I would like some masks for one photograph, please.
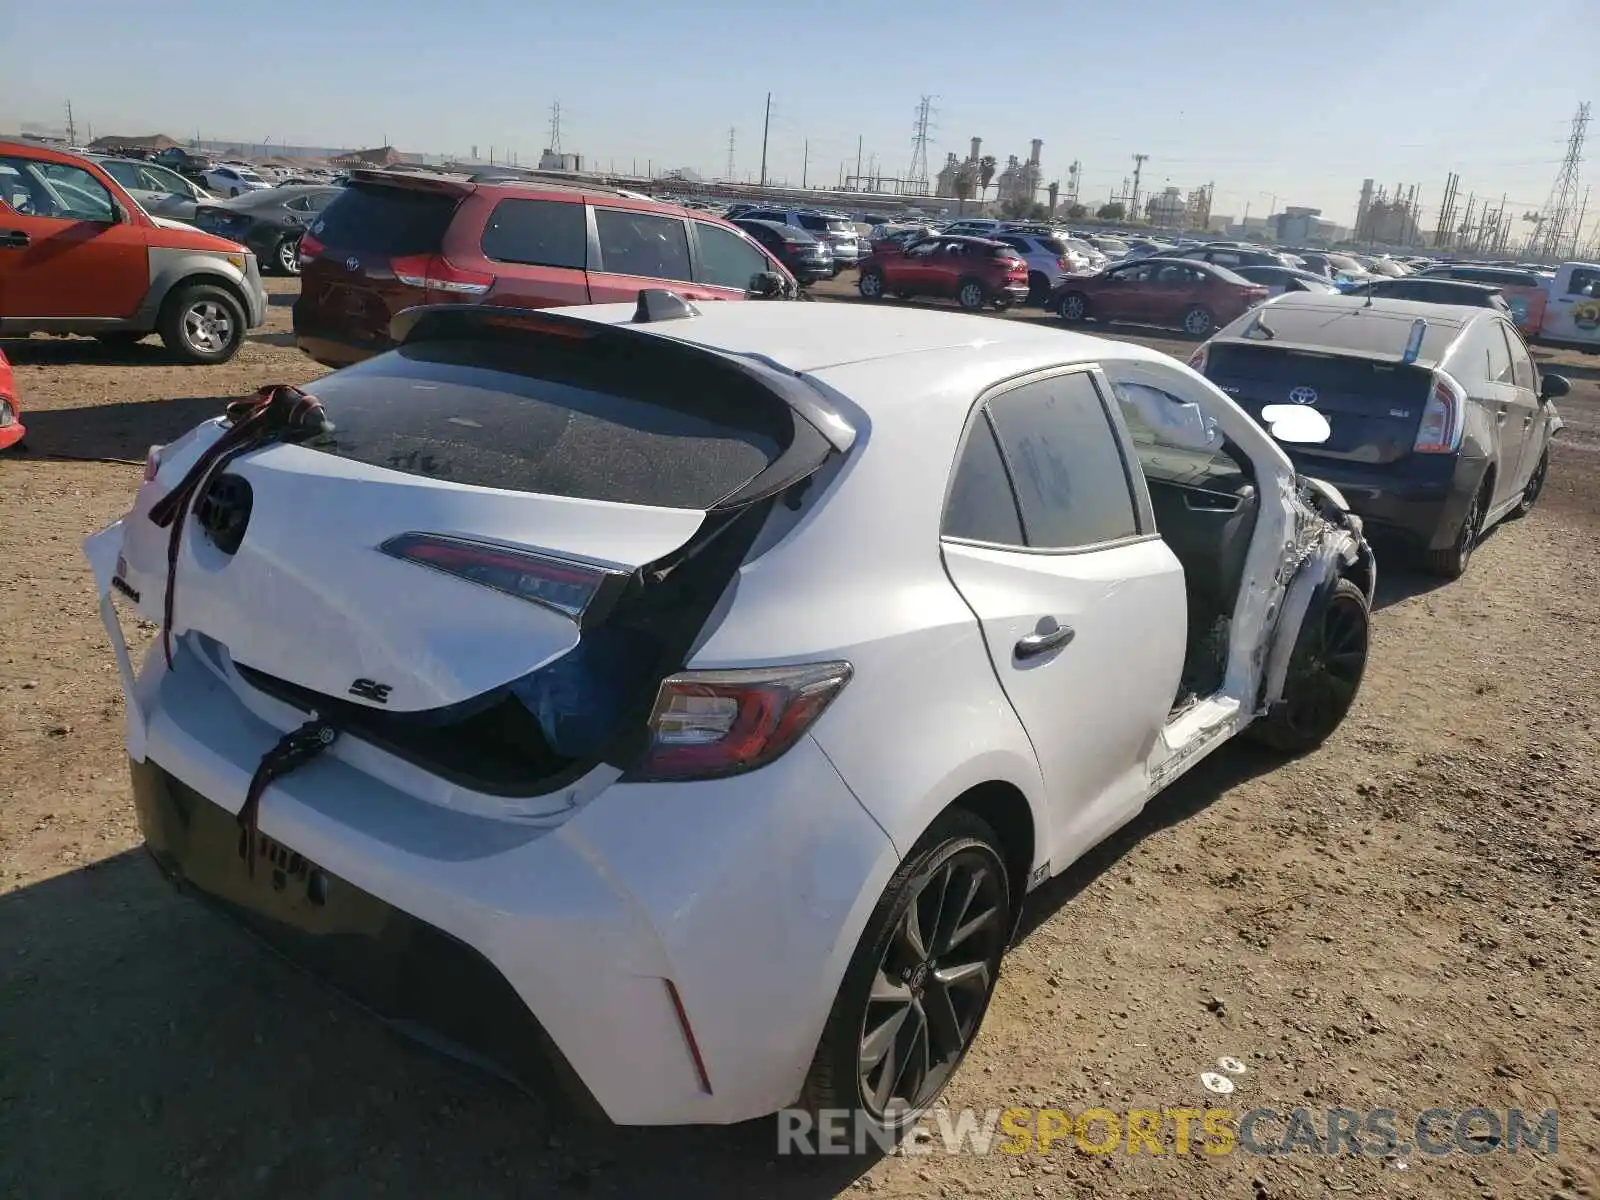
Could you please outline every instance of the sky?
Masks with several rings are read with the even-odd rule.
[[[1265,215],[1272,206],[1306,205],[1348,225],[1363,178],[1417,185],[1425,214],[1435,212],[1449,171],[1460,173],[1460,197],[1507,194],[1518,209],[1540,208],[1551,189],[1578,102],[1600,99],[1600,15],[1593,0],[1351,0],[1303,5],[1274,0],[1127,0],[1091,7],[1032,0],[922,0],[906,5],[700,0],[455,0],[277,0],[270,6],[175,0],[151,6],[67,1],[14,7],[0,43],[0,131],[33,122],[61,127],[69,98],[80,131],[348,147],[391,144],[408,151],[536,158],[547,142],[552,102],[561,103],[561,147],[604,169],[693,168],[709,178],[726,174],[730,127],[738,178],[760,172],[764,104],[772,94],[766,170],[773,181],[834,183],[855,169],[857,148],[887,176],[907,173],[918,99],[934,95],[929,174],[976,135],[1001,164],[1041,137],[1046,181],[1081,161],[1083,199],[1103,203],[1145,153],[1142,189],[1215,183],[1214,213]],[[1600,184],[1600,102],[1596,105],[1582,180]],[[1584,231],[1600,228],[1600,186]]]

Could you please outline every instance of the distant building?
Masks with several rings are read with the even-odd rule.
[[[1173,186],[1168,186],[1159,194],[1151,196],[1146,206],[1146,214],[1153,224],[1161,226],[1176,226],[1185,224],[1189,213],[1189,201],[1180,188]]]
[[[1007,165],[997,178],[997,197],[1002,203],[1015,202],[1034,203],[1042,183],[1041,156],[1043,143],[1041,139],[1033,139],[1030,144],[1030,156],[1026,162],[1019,162],[1017,155],[1009,156]]]
[[[163,134],[135,136],[109,135],[98,137],[89,143],[89,148],[94,150],[113,151],[139,150],[154,151],[179,147],[181,143]]]
[[[954,152],[948,152],[946,161],[937,174],[935,188],[935,196],[950,197],[955,195],[957,177],[961,166]]]
[[[552,171],[577,172],[582,171],[581,155],[557,152],[547,149],[542,152],[539,164],[539,170]]]

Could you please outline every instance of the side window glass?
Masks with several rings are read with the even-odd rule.
[[[1091,377],[1083,371],[1028,383],[996,397],[990,406],[1001,448],[1015,487],[1028,546],[1055,549],[1090,546],[1139,533],[1128,475],[1110,420]]]
[[[78,167],[51,164],[48,172],[42,169],[43,164],[24,158],[0,157],[0,188],[4,189],[4,199],[17,211],[28,215],[76,221],[113,222],[116,210],[110,193],[91,173]]]
[[[733,233],[705,222],[696,222],[701,255],[702,281],[709,285],[743,290],[748,289],[754,276],[771,269],[767,259],[756,247]]]
[[[1517,387],[1537,392],[1538,388],[1536,371],[1521,337],[1510,328],[1502,324],[1501,331],[1505,336],[1510,354],[1512,370],[1512,380]]]
[[[1239,464],[1240,459],[1214,421],[1194,403],[1187,402],[1167,392],[1145,384],[1113,381],[1112,390],[1132,439],[1142,472],[1151,481],[1199,487],[1224,479],[1235,485],[1244,474]]]
[[[1600,298],[1600,271],[1575,267],[1564,294]]]
[[[1490,381],[1498,383],[1513,383],[1513,377],[1509,347],[1504,336],[1504,329],[1497,323],[1488,332],[1487,341],[1488,347],[1487,374]]]
[[[1025,545],[1015,497],[987,415],[981,411],[973,420],[954,472],[945,511],[942,532],[947,536],[1018,547]]]
[[[692,280],[686,230],[682,219],[632,210],[596,207],[595,212],[604,271],[612,273],[660,279],[687,281]]]
[[[506,199],[497,204],[483,230],[481,244],[484,255],[491,260],[526,265],[584,269],[587,256],[587,233],[583,204],[570,202],[541,200]]]

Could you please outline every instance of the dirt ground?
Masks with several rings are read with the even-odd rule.
[[[1561,407],[1568,421],[1541,506],[1491,535],[1463,581],[1441,588],[1384,557],[1372,662],[1355,712],[1325,749],[1289,765],[1230,747],[1159,799],[1134,826],[1036,895],[979,1043],[946,1098],[952,1107],[1165,1108],[1218,1104],[1197,1081],[1224,1054],[1245,1062],[1231,1106],[1395,1108],[1404,1122],[1426,1107],[1559,1108],[1559,1152],[1386,1159],[1078,1153],[1068,1140],[1048,1155],[894,1156],[871,1161],[777,1158],[768,1122],[727,1130],[605,1130],[574,1123],[558,1098],[529,1096],[396,1037],[166,886],[140,850],[121,748],[121,697],[78,543],[126,509],[140,473],[129,461],[266,381],[306,382],[319,374],[287,338],[292,281],[275,282],[271,324],[229,366],[168,366],[154,342],[117,354],[85,341],[0,342],[16,363],[32,454],[0,459],[0,1159],[0,1196],[300,1197],[609,1195],[822,1198],[851,1190],[887,1196],[1112,1197],[1600,1197],[1600,728],[1600,359],[1559,358],[1577,386]]]

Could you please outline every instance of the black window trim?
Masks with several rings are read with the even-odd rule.
[[[1130,463],[1136,464],[1131,437],[1119,412],[1112,409],[1113,399],[1108,379],[1100,362],[1091,362],[1037,369],[1000,381],[979,394],[968,415],[952,461],[949,466],[940,511],[941,543],[1030,555],[1055,556],[1087,554],[1145,542],[1161,540],[1146,486],[1140,486],[1144,477],[1140,468],[1137,483]],[[1010,392],[1033,383],[1074,374],[1088,374],[1118,452],[1137,531],[1121,537],[1070,547],[1041,547],[989,542],[942,532],[955,476],[974,424],[979,418],[988,424],[1002,462],[1024,537],[1028,536],[1015,487],[1012,468],[989,412],[990,403]]]

